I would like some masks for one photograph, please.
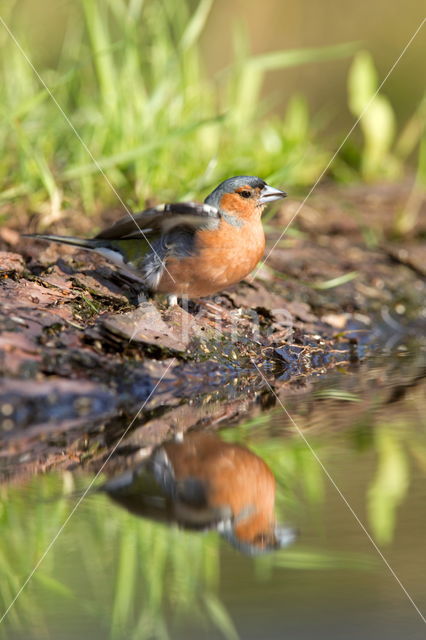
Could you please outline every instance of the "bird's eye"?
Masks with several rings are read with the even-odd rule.
[[[251,197],[251,191],[247,190],[243,190],[239,192],[239,195],[244,198],[248,198]]]

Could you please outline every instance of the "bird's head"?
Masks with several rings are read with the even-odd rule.
[[[260,218],[265,206],[271,202],[286,197],[287,193],[269,186],[264,180],[255,176],[237,176],[228,179],[221,183],[214,191],[209,194],[205,200],[206,204],[216,207],[226,214],[235,216],[244,219]]]
[[[262,555],[288,547],[296,540],[298,533],[296,529],[275,524],[255,532],[254,535],[246,536],[247,532],[243,532],[230,521],[226,521],[219,529],[222,536],[237,549],[247,555]]]

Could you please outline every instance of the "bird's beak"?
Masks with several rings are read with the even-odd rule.
[[[286,197],[287,193],[274,188],[269,186],[270,185],[265,185],[261,191],[259,203],[263,205]]]
[[[234,529],[234,523],[231,518],[225,522],[221,522],[218,529],[222,536],[238,550],[245,554],[253,556],[256,555],[261,555],[282,549],[291,545],[298,538],[298,531],[293,528],[276,525],[273,530],[273,538],[267,545],[263,546],[241,541],[237,536]]]
[[[296,540],[298,533],[296,529],[289,527],[280,526],[276,526],[274,531],[276,542],[276,548],[280,549],[288,546],[292,544]]]

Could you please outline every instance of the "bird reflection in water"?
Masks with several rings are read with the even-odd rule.
[[[216,530],[240,551],[252,555],[268,552],[288,546],[296,539],[295,529],[277,526],[275,518],[275,477],[264,461],[244,446],[224,442],[217,435],[210,433],[192,433],[179,440],[170,441],[156,448],[150,457],[136,468],[108,481],[102,488],[112,499],[134,514],[154,520],[176,525],[184,529],[204,531]]]

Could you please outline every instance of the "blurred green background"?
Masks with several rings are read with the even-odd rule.
[[[423,55],[426,35],[424,25],[379,94],[373,98],[378,86],[424,18],[420,0],[407,0],[402,11],[391,10],[383,0],[375,3],[326,0],[321,2],[265,0],[260,7],[255,1],[196,0],[78,0],[63,2],[40,0],[2,0],[0,6],[0,107],[2,119],[0,142],[2,150],[0,206],[3,219],[24,222],[25,217],[16,216],[16,207],[37,213],[37,227],[48,227],[76,209],[96,213],[112,206],[139,208],[152,199],[202,197],[221,179],[237,174],[256,174],[291,189],[308,188],[323,173],[338,181],[397,179],[417,173],[417,183],[425,182],[424,103]],[[329,168],[329,161],[348,131],[369,104],[368,112]],[[37,77],[31,62],[86,145],[86,149]]]

